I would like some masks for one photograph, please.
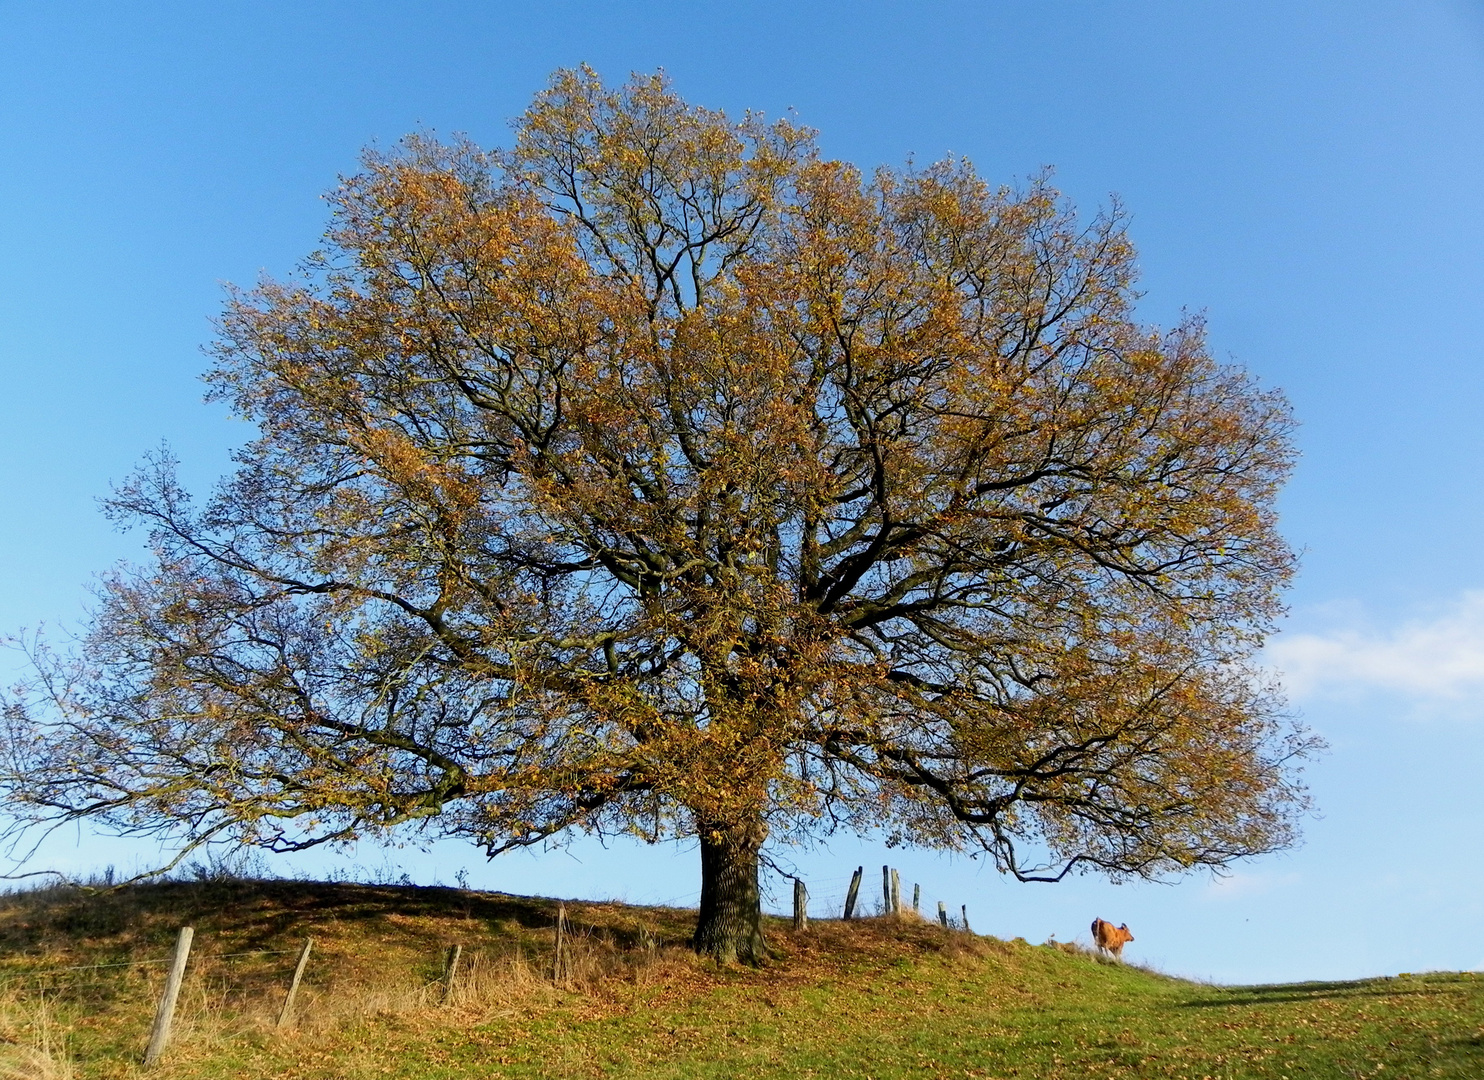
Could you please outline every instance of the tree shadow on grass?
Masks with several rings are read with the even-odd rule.
[[[168,949],[179,925],[194,925],[200,938],[226,933],[234,950],[286,949],[325,926],[395,923],[398,940],[442,946],[463,930],[477,937],[515,933],[540,934],[552,931],[560,900],[443,887],[279,880],[232,879],[215,881],[164,881],[98,891],[58,887],[0,897],[0,955],[43,951],[49,946],[84,950],[100,959],[130,956],[139,948]],[[567,900],[568,917],[578,931],[601,933],[619,947],[632,947],[649,935],[664,941],[688,938],[690,913],[649,908],[645,927],[608,905]]]

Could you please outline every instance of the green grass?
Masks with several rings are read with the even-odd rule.
[[[1484,1077],[1484,977],[1443,974],[1350,982],[1226,988],[1188,982],[1095,958],[1074,948],[974,937],[913,921],[817,922],[803,935],[777,922],[769,931],[780,958],[765,970],[718,970],[695,959],[684,947],[692,912],[583,903],[567,905],[578,932],[572,983],[556,988],[549,979],[554,902],[450,889],[229,881],[163,884],[89,896],[59,889],[0,897],[0,1077],[135,1077],[164,965],[60,970],[79,965],[167,958],[177,925],[190,921],[198,933],[174,1043],[155,1075],[167,1078],[602,1077],[688,1078],[1155,1077]],[[277,1033],[272,1025],[298,944],[309,933],[317,940],[295,1028]],[[457,940],[468,960],[450,1003],[439,1003],[443,949]]]

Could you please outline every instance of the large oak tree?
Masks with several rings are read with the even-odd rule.
[[[1002,870],[1030,880],[1091,868],[1119,877],[1215,866],[1286,844],[1302,797],[1292,764],[1309,746],[1247,662],[1274,620],[1293,557],[1274,529],[1273,501],[1293,458],[1285,401],[1209,355],[1197,320],[1162,333],[1133,321],[1135,258],[1116,210],[1084,225],[1045,183],[995,190],[962,161],[872,175],[820,156],[809,130],[688,107],[659,76],[610,90],[588,70],[560,72],[519,121],[510,151],[412,137],[336,188],[328,240],[298,279],[237,294],[224,312],[211,386],[259,431],[207,504],[194,506],[161,458],[114,494],[114,513],[152,528],[154,561],[110,576],[80,649],[38,654],[34,684],[8,698],[4,793],[22,823],[83,818],[192,845],[223,839],[288,851],[408,826],[470,839],[491,854],[574,830],[696,839],[703,881],[695,946],[721,959],[759,959],[758,871],[761,846],[846,827],[909,843],[988,852]]]

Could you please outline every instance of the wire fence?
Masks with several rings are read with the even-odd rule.
[[[38,957],[16,952],[0,961],[0,990],[19,999],[70,999],[83,1007],[125,1001],[137,1008],[160,998],[145,1064],[153,1063],[168,1041],[178,993],[188,970],[193,994],[217,1007],[262,1011],[264,1000],[282,1000],[275,1008],[279,1028],[291,1018],[296,994],[314,943],[307,939],[301,948],[251,949],[191,952],[194,930],[182,926],[173,955],[47,965]],[[847,901],[854,888],[853,916],[859,918],[892,914],[908,917],[914,912],[949,929],[968,930],[967,908],[886,870],[881,887],[873,870],[862,867],[843,874],[805,879],[806,898],[792,887],[797,880],[778,867],[768,868],[762,905],[769,914],[798,917],[792,906],[804,898],[808,919],[839,920],[845,913]],[[437,977],[422,963],[411,995],[419,1005],[447,1003],[457,997],[456,986],[481,978],[488,964],[480,949],[466,956],[463,972],[459,968],[462,945],[450,945]],[[557,929],[554,966],[546,962],[541,945],[529,957],[562,987],[571,982],[570,961],[564,982],[562,971],[562,938]],[[643,952],[653,964],[657,940],[647,930],[633,941],[608,941],[609,949]],[[670,898],[663,907],[693,907],[701,893],[693,892]],[[574,924],[567,931],[581,941],[585,931]],[[522,943],[516,942],[515,960],[532,970],[521,957]],[[313,980],[325,987],[325,971]],[[298,965],[284,961],[298,953]],[[595,953],[587,959],[596,964],[602,961]],[[788,908],[781,903],[790,892]],[[610,939],[612,930],[599,930]]]
[[[921,883],[900,877],[898,898],[902,915],[916,914],[931,921],[938,922],[940,909],[946,914],[948,925],[951,929],[968,930],[967,906],[963,899],[939,894]],[[807,892],[807,914],[810,919],[839,919],[843,917],[852,881],[856,874],[852,873],[829,877],[811,876],[803,879]],[[854,917],[880,916],[891,912],[891,900],[873,867],[860,867],[861,876],[853,912]],[[764,897],[764,912],[783,917],[793,914],[792,899],[780,889]],[[792,878],[780,872],[781,879],[792,882]]]
[[[0,990],[24,1000],[38,994],[54,997],[58,995],[76,1000],[104,1001],[155,993],[162,975],[175,958],[171,955],[83,964],[38,965],[23,955],[8,958],[9,962],[0,969]],[[296,949],[265,949],[222,952],[198,952],[190,957],[192,976],[222,1000],[242,1000],[271,991],[282,981],[284,964],[273,961],[296,954]]]
[[[173,957],[81,965],[70,965],[50,968],[51,971],[78,971],[110,968],[137,967],[158,964],[169,964]],[[286,950],[252,950],[229,953],[196,953],[196,957],[198,961],[234,959],[251,956],[286,955],[295,954],[298,950],[288,949]]]
[[[968,930],[965,899],[940,894],[918,882],[910,882],[903,877],[900,887],[901,914],[915,913],[934,922],[939,920],[939,903],[944,907],[950,929]],[[810,919],[839,919],[843,917],[854,871],[825,878],[814,874],[803,879],[807,892],[806,911]],[[785,918],[793,915],[792,876],[775,867],[762,888],[762,908],[765,914]],[[871,867],[862,867],[861,880],[853,913],[855,917],[879,916],[888,913],[889,904],[878,878]],[[653,902],[655,906],[674,908],[696,908],[701,894],[696,890]]]

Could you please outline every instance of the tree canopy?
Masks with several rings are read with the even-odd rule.
[[[756,959],[759,848],[846,828],[901,842],[984,852],[1021,879],[1056,878],[1075,868],[1146,877],[1214,865],[1288,844],[1303,797],[1293,764],[1311,745],[1249,662],[1276,617],[1294,559],[1275,529],[1273,501],[1293,459],[1287,403],[1208,353],[1199,319],[1163,332],[1135,321],[1135,257],[1117,206],[1083,224],[1043,177],[1018,189],[990,187],[963,160],[868,175],[821,155],[808,129],[687,106],[662,77],[638,77],[615,91],[584,69],[558,73],[519,121],[509,150],[411,136],[335,188],[327,240],[297,278],[234,294],[221,320],[211,392],[258,429],[208,502],[193,504],[161,454],[113,494],[112,513],[151,528],[153,560],[109,576],[79,649],[36,653],[36,679],[7,698],[3,792],[21,824],[88,817],[126,833],[164,834],[184,848],[218,838],[285,851],[407,827],[468,839],[492,854],[576,830],[698,840],[704,874],[697,947],[723,958]]]

